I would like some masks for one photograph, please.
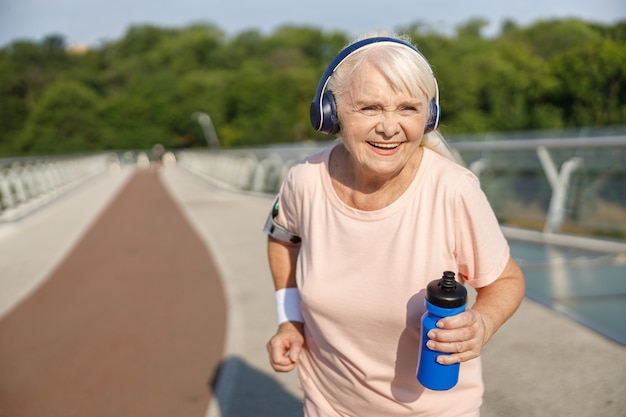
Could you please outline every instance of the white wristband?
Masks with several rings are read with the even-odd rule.
[[[301,299],[298,288],[292,287],[276,290],[275,295],[276,305],[278,317],[278,323],[279,325],[287,321],[304,322],[300,309]]]

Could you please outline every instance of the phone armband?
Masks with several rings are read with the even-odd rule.
[[[272,210],[268,217],[264,227],[263,232],[275,239],[284,242],[293,244],[297,244],[301,242],[301,238],[297,235],[286,229],[275,222],[274,219],[278,213],[278,199],[276,199]]]

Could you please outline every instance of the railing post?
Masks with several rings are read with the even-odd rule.
[[[0,222],[13,221],[54,198],[69,189],[85,181],[102,172],[107,172],[106,156],[102,155],[76,158],[33,160],[24,159],[13,163],[9,166],[5,166],[0,169]]]
[[[548,179],[552,192],[550,203],[544,227],[544,233],[554,233],[558,231],[565,217],[565,206],[569,189],[571,174],[583,165],[583,160],[577,157],[571,158],[563,163],[559,172],[547,149],[543,146],[537,147],[537,154]]]
[[[1,196],[0,203],[0,210],[4,205],[4,208],[13,208],[15,205],[15,201],[11,187],[9,182],[6,177],[5,173],[8,173],[8,169],[5,169],[4,172],[0,172],[0,198]]]
[[[473,162],[469,165],[469,169],[478,177],[480,177],[480,176],[484,170],[486,170],[489,166],[489,160],[486,158],[482,158]]]

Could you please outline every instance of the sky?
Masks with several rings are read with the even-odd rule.
[[[267,34],[284,25],[310,26],[327,31],[338,30],[352,37],[373,29],[394,30],[420,21],[443,33],[453,33],[455,27],[473,18],[484,18],[490,23],[483,34],[488,36],[497,34],[504,20],[511,20],[524,27],[539,20],[574,17],[590,22],[610,24],[626,19],[626,0],[394,0],[155,0],[0,0],[0,48],[18,39],[39,41],[51,34],[62,35],[68,45],[85,44],[95,47],[122,38],[131,25],[151,24],[162,27],[184,27],[193,23],[212,23],[230,36],[245,30],[256,29]]]

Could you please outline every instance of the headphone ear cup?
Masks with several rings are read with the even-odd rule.
[[[435,99],[431,99],[430,104],[430,116],[425,126],[424,133],[428,133],[434,131],[438,127],[440,115],[440,111],[438,103]]]
[[[319,130],[324,133],[329,134],[334,134],[339,132],[340,128],[339,121],[337,113],[336,102],[334,95],[331,91],[325,91],[321,98],[321,106],[322,112],[321,117],[322,123]]]

